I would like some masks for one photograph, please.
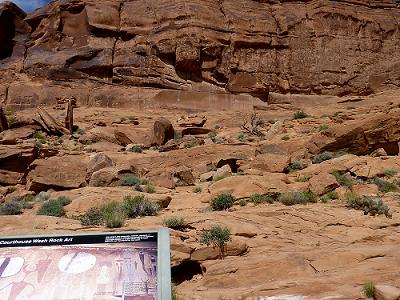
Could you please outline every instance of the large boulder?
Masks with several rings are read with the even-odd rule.
[[[16,172],[23,173],[27,168],[38,156],[38,149],[32,144],[25,143],[27,144],[11,145],[0,145],[0,169]]]
[[[27,176],[27,189],[36,192],[44,191],[49,189],[60,190],[75,189],[86,183],[86,173],[88,158],[84,156],[69,155],[67,156],[57,157],[57,156],[46,159],[36,159],[29,167],[29,172]]]
[[[384,113],[375,115],[359,120],[350,121],[342,125],[338,125],[322,133],[315,136],[310,144],[309,149],[310,153],[319,153],[325,151],[343,151],[358,155],[364,155],[369,154],[382,147],[388,155],[399,155],[400,129],[400,111],[396,110],[389,113]]]
[[[312,177],[309,181],[309,187],[310,191],[311,191],[318,195],[321,195],[333,190],[339,186],[339,185],[336,180],[335,176],[332,175],[328,173],[323,172]]]
[[[275,173],[280,173],[284,171],[289,165],[290,163],[290,156],[286,155],[278,154],[260,154],[262,155],[257,155],[251,163],[250,168],[263,170],[264,171]]]
[[[174,137],[174,129],[171,123],[168,119],[164,118],[159,118],[154,122],[153,129],[153,133],[151,143],[153,145],[163,145],[169,140],[173,139]]]
[[[93,173],[99,170],[107,167],[111,167],[115,165],[113,161],[110,157],[103,153],[98,153],[93,156],[88,163],[87,168],[87,173],[86,178],[89,179]]]

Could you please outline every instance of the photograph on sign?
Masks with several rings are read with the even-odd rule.
[[[64,300],[78,299],[83,300],[110,300],[114,299],[125,300],[150,300],[163,299],[160,286],[162,278],[159,268],[162,261],[160,257],[159,232],[152,232],[148,233],[113,233],[89,235],[34,237],[0,238],[0,298],[5,300],[24,299],[41,300],[45,299]],[[169,269],[169,252],[167,262]]]

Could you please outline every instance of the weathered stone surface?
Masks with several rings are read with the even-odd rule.
[[[400,299],[400,289],[392,286],[386,285],[375,285],[374,294],[374,299],[379,300],[396,300]]]
[[[366,196],[374,196],[378,195],[379,191],[378,186],[375,184],[361,184],[359,185],[354,185],[351,187],[351,191],[356,194],[361,196],[365,195]]]
[[[0,133],[0,144],[12,145],[17,143],[17,141],[25,139],[31,137],[37,128],[32,127],[28,126],[6,130]]]
[[[72,156],[55,157],[51,157],[47,159],[39,159],[34,161],[29,168],[30,170],[27,176],[27,189],[36,192],[44,191],[49,189],[60,190],[72,189],[80,187],[85,181],[86,171],[88,159],[85,157],[70,155]]]
[[[289,165],[290,161],[290,156],[286,155],[274,154],[260,154],[262,155],[257,155],[252,162],[251,161],[250,167],[254,169],[258,169],[274,173],[276,172],[279,173],[283,172]]]
[[[208,247],[202,247],[195,249],[191,254],[191,260],[201,261],[208,260],[216,259],[220,257],[219,249],[218,248]],[[236,256],[244,254],[247,250],[248,248],[247,244],[241,241],[235,239],[227,243],[225,253],[226,256]]]
[[[177,185],[179,182],[179,185],[192,185],[195,183],[195,179],[194,177],[191,169],[184,166],[182,166],[176,169],[174,176],[177,178]]]
[[[333,190],[339,186],[339,185],[336,180],[335,176],[332,175],[328,173],[320,173],[320,174],[313,176],[309,181],[309,187],[310,191],[311,191],[318,195],[321,195]]]
[[[91,175],[95,172],[101,169],[114,166],[115,164],[110,157],[103,153],[98,153],[92,157],[88,163],[87,168],[87,173],[86,178],[90,179]]]
[[[400,111],[394,111],[390,113],[377,114],[362,120],[357,120],[348,122],[344,125],[338,125],[324,133],[313,138],[312,144],[309,149],[311,153],[317,153],[325,151],[344,151],[359,155],[369,154],[377,149],[382,148],[390,155],[399,155],[400,127]]]
[[[16,185],[23,176],[23,173],[14,172],[6,170],[1,170],[0,168],[0,184],[3,185]]]
[[[213,180],[221,180],[219,179],[224,178],[232,175],[232,171],[230,166],[228,165],[224,165],[216,170],[213,176]]]
[[[321,3],[317,1],[261,1],[239,0],[231,1],[199,0],[189,4],[180,0],[168,1],[161,0],[153,1],[150,7],[147,1],[136,2],[80,0],[76,1],[51,2],[43,8],[27,16],[13,4],[2,4],[0,27],[4,33],[1,37],[1,69],[12,67],[32,77],[54,80],[87,81],[105,82],[117,85],[154,87],[163,89],[196,90],[210,88],[216,91],[250,94],[265,100],[269,91],[345,95],[350,93],[365,94],[400,85],[397,50],[399,33],[396,22],[400,14],[398,6],[395,1],[338,1]],[[14,73],[8,80],[15,78]]]
[[[213,130],[209,129],[200,127],[189,127],[182,130],[182,136],[191,135],[196,135],[207,134],[211,132]]]
[[[163,145],[169,140],[174,138],[174,130],[172,125],[170,121],[165,118],[159,118],[154,122],[153,129],[152,141],[151,143],[155,145]]]
[[[103,187],[113,185],[115,185],[118,180],[127,175],[131,175],[135,173],[134,169],[130,166],[118,166],[114,167],[106,167],[102,168],[97,171],[93,172],[90,178],[89,184],[90,186],[99,187]]]
[[[10,171],[23,173],[32,162],[37,158],[38,154],[38,149],[31,144],[22,144],[20,145],[0,145],[0,169],[2,169]]]
[[[114,134],[116,139],[120,145],[125,146],[126,146],[132,143],[132,140],[123,132],[116,130],[115,130]]]

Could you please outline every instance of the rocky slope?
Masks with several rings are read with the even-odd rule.
[[[1,235],[37,234],[85,231],[138,230],[159,228],[170,217],[183,217],[187,227],[171,231],[172,273],[179,299],[277,299],[338,299],[363,299],[362,286],[369,281],[396,289],[400,284],[397,276],[400,258],[398,252],[400,215],[399,202],[400,197],[399,120],[400,92],[394,91],[371,96],[339,98],[335,104],[331,98],[323,97],[319,101],[331,101],[329,106],[303,106],[304,114],[291,105],[272,104],[254,113],[239,111],[199,111],[195,113],[179,108],[166,109],[102,108],[79,106],[74,109],[74,131],[72,135],[58,131],[54,134],[40,117],[44,110],[28,109],[17,113],[5,112],[10,128],[0,132],[0,222]],[[91,209],[115,201],[120,202],[128,195],[142,195],[162,208],[158,215],[126,219],[121,228],[110,229],[102,225],[86,224],[79,220]],[[231,233],[231,240],[227,246],[225,259],[220,260],[217,249],[200,243],[201,232],[216,224],[227,227]],[[47,198],[57,199],[61,195],[72,200],[65,207],[65,217],[36,215]],[[222,211],[212,211],[210,201],[220,194],[232,194],[236,199],[232,207]],[[349,206],[353,198],[374,200],[384,210],[357,210]],[[295,204],[283,198],[287,195],[316,195],[309,204]],[[60,125],[68,113],[60,106],[45,108]],[[151,182],[143,185],[123,186],[120,181],[134,178]]]
[[[400,14],[399,4],[392,0],[378,1],[267,1],[239,0],[232,1],[210,0],[182,1],[178,0],[136,1],[84,1],[70,0],[66,1],[53,1],[48,5],[27,16],[12,4],[1,4],[0,13],[1,43],[0,66],[4,87],[10,89],[6,102],[18,104],[22,101],[37,104],[45,101],[48,87],[67,82],[74,83],[88,82],[82,88],[91,95],[78,100],[86,101],[119,102],[110,95],[97,96],[87,90],[101,82],[115,86],[130,86],[214,93],[248,94],[266,101],[269,91],[339,95],[354,94],[369,94],[380,90],[400,86],[399,66]],[[21,93],[21,85],[15,86],[15,81],[34,81],[33,87],[40,91]],[[52,94],[58,90],[53,87]]]

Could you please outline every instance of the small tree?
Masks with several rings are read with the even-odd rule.
[[[200,242],[201,244],[205,244],[208,246],[212,245],[214,249],[216,246],[219,250],[219,254],[221,259],[223,259],[225,255],[226,245],[227,242],[231,240],[230,234],[230,230],[228,228],[224,228],[218,225],[214,225],[208,230],[204,230],[201,235],[200,238]]]

